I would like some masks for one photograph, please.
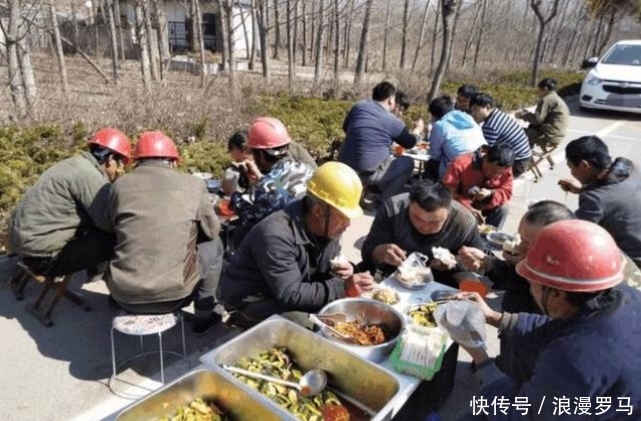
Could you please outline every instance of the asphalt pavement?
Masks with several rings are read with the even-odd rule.
[[[102,281],[83,284],[81,275],[72,281],[71,289],[82,289],[85,298],[93,307],[92,312],[84,312],[64,301],[60,303],[53,314],[54,326],[46,329],[25,309],[25,305],[34,300],[39,286],[33,283],[27,288],[25,300],[18,303],[4,281],[12,269],[12,262],[0,257],[0,359],[0,408],[2,421],[21,421],[26,419],[40,421],[88,421],[108,419],[129,403],[160,386],[157,359],[152,357],[137,361],[134,366],[119,373],[118,380],[110,382],[111,366],[110,328],[114,310],[108,303],[106,287]],[[567,140],[596,133],[606,141],[613,157],[626,156],[641,166],[641,116],[610,113],[584,113],[577,110],[576,104],[571,104],[572,114]],[[555,166],[551,170],[546,162],[540,165],[545,174],[538,183],[528,174],[515,182],[509,217],[504,227],[505,232],[515,232],[520,218],[530,203],[545,199],[556,200],[572,208],[577,207],[577,196],[564,194],[557,185],[559,179],[571,176],[563,158],[563,144],[554,155]],[[453,421],[470,410],[470,399],[478,393],[469,365],[469,356],[460,351],[454,391],[439,413],[443,421]],[[190,320],[185,320],[189,361],[177,361],[165,370],[168,382],[197,365],[199,356],[237,334],[236,330],[220,326],[204,337],[190,336]],[[359,247],[374,217],[368,215],[352,223],[343,241],[345,254],[353,261],[359,261]],[[119,361],[137,350],[138,340],[117,335],[116,344]],[[180,349],[180,332],[176,330],[166,334],[166,349]],[[424,416],[412,411],[403,411],[395,420],[422,421]],[[495,332],[488,332],[490,354],[494,355],[499,351]],[[410,401],[419,401],[428,397],[415,394]],[[150,337],[144,346],[151,347],[156,342]]]

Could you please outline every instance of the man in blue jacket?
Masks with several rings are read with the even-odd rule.
[[[461,343],[474,359],[481,398],[487,402],[510,403],[503,412],[497,405],[485,407],[479,397],[473,398],[471,419],[508,420],[638,420],[641,404],[641,293],[625,284],[619,249],[610,235],[602,228],[590,222],[578,220],[565,220],[548,225],[537,235],[524,260],[517,265],[517,272],[529,281],[531,293],[544,315],[499,313],[490,309],[477,293],[462,296],[478,302],[488,323],[498,328],[502,342],[506,342],[505,351],[501,356],[501,370],[489,356],[484,348],[473,348]],[[521,403],[521,408],[517,409],[514,403]]]
[[[350,110],[343,123],[343,129],[345,133],[345,140],[341,148],[338,160],[346,164],[356,171],[366,188],[374,186],[380,191],[380,202],[402,192],[405,185],[412,175],[414,164],[412,157],[402,156],[394,156],[390,154],[392,143],[395,142],[407,149],[414,147],[420,138],[425,125],[421,119],[416,122],[414,129],[410,132],[405,125],[394,113],[396,109],[396,88],[390,82],[382,82],[374,87],[371,100],[364,100],[359,102]]]

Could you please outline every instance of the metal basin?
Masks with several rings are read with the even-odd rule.
[[[118,416],[116,421],[154,421],[162,417],[169,417],[174,414],[177,408],[199,398],[212,401],[231,419],[238,421],[280,421],[281,417],[274,413],[271,408],[219,373],[202,369],[192,371],[148,396],[124,409]]]
[[[273,316],[258,325],[201,357],[203,363],[217,370],[223,370],[220,366],[224,364],[235,365],[242,359],[248,357],[255,357],[261,352],[274,347],[286,347],[293,358],[304,371],[315,368],[321,369],[327,372],[331,388],[372,409],[377,414],[369,419],[375,421],[391,419],[397,395],[401,385],[392,373],[341,348],[319,335],[279,316]],[[269,399],[226,372],[221,372],[253,396],[272,407],[275,413],[281,414],[281,420],[298,420],[290,413],[285,411]],[[263,419],[257,416],[254,421]]]
[[[391,306],[375,300],[359,298],[347,298],[334,301],[326,305],[318,314],[332,314],[337,313],[346,314],[348,322],[361,318],[367,323],[378,324],[384,324],[389,330],[392,336],[389,340],[378,345],[366,346],[348,344],[339,340],[323,329],[321,331],[327,338],[348,350],[362,357],[371,361],[379,362],[383,360],[390,354],[405,328],[405,319],[403,315]]]

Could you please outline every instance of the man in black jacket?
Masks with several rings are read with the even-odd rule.
[[[249,327],[274,314],[294,311],[315,312],[331,301],[348,296],[358,296],[362,290],[370,290],[376,285],[368,273],[354,273],[354,267],[345,259],[334,259],[341,255],[339,239],[350,223],[351,219],[362,216],[362,211],[358,204],[362,190],[362,185],[356,173],[346,165],[336,162],[328,162],[319,168],[308,183],[308,196],[292,203],[284,209],[272,214],[257,224],[249,233],[223,272],[216,295],[230,314],[229,323],[242,327]]]

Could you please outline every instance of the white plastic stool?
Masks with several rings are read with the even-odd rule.
[[[112,370],[112,375],[110,380],[117,379],[117,369],[121,367],[135,359],[148,355],[159,353],[160,358],[161,381],[164,385],[164,354],[174,355],[186,360],[187,355],[186,350],[184,327],[182,314],[179,310],[178,312],[158,315],[141,315],[122,312],[117,315],[113,318],[111,332]],[[138,335],[140,339],[140,344],[141,352],[127,359],[116,366],[114,331],[117,331],[126,335]],[[181,328],[182,350],[182,355],[177,352],[163,350],[162,336],[164,332],[176,326],[179,320]],[[158,335],[159,350],[144,352],[143,341],[143,336],[154,335]]]

